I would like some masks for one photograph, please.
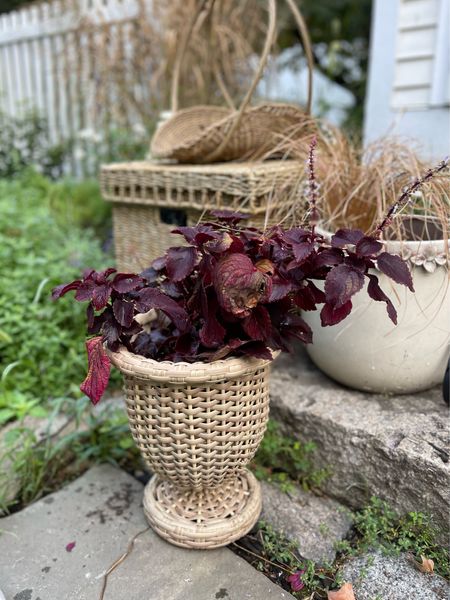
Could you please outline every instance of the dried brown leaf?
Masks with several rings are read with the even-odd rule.
[[[354,595],[353,588],[351,583],[345,583],[339,590],[333,591],[327,591],[328,600],[356,600]]]
[[[417,563],[418,565],[419,570],[424,573],[433,573],[434,571],[434,562],[433,560],[422,555],[421,556],[422,561],[421,563]]]

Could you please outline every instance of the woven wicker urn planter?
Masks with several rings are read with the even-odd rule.
[[[269,360],[238,357],[207,363],[185,363],[159,362],[133,354],[124,348],[116,352],[108,352],[111,361],[123,374],[127,409],[132,435],[146,463],[155,475],[146,486],[144,496],[144,509],[148,522],[159,535],[175,545],[192,548],[214,548],[228,544],[246,534],[257,521],[261,508],[261,494],[259,484],[252,473],[245,468],[254,456],[265,432],[269,411]]]

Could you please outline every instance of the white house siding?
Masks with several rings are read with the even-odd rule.
[[[372,21],[371,51],[369,65],[369,82],[366,106],[365,139],[366,143],[388,133],[415,139],[419,142],[423,157],[435,160],[449,154],[450,150],[449,37],[449,0],[375,0]]]

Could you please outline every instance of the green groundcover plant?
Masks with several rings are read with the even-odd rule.
[[[68,383],[79,378],[85,366],[79,352],[84,338],[82,309],[66,302],[57,308],[50,300],[49,292],[60,279],[62,271],[69,278],[73,277],[85,263],[101,268],[108,261],[92,231],[73,226],[73,222],[66,222],[50,207],[50,195],[60,194],[59,187],[29,170],[16,180],[0,180],[0,406],[21,416],[24,412],[36,413],[37,406],[27,404],[28,400],[80,393]]]

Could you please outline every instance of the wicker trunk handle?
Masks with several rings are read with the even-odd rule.
[[[219,153],[226,144],[233,133],[238,126],[243,114],[249,103],[266,66],[270,51],[276,36],[276,0],[268,0],[269,22],[264,46],[257,70],[250,86],[238,110],[235,118],[223,141],[213,154]],[[174,64],[171,91],[171,112],[177,112],[179,101],[179,81],[182,61],[190,38],[195,26],[204,10],[211,11],[216,0],[201,0],[192,15],[178,48]],[[303,17],[294,0],[285,0],[295,19],[301,38],[308,64],[308,91],[306,107],[307,114],[311,113],[313,79],[313,69],[314,63],[311,43],[307,27]],[[232,106],[232,102],[224,87],[220,74],[216,72],[215,76],[228,104]]]

